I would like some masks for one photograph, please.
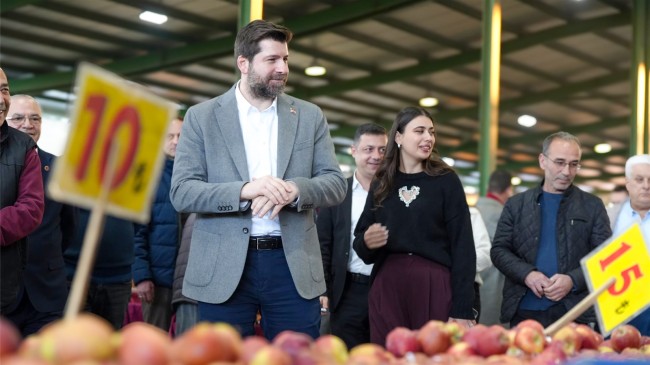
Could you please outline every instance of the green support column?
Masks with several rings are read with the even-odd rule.
[[[239,16],[238,21],[238,29],[240,29],[253,20],[259,19],[263,19],[263,0],[240,0]]]
[[[502,9],[500,0],[484,0],[483,33],[483,38],[481,58],[482,66],[479,118],[480,127],[479,158],[480,184],[479,188],[480,196],[484,196],[487,192],[489,176],[496,166],[496,161],[498,146],[498,120],[500,67],[501,23]]]
[[[635,0],[632,14],[633,36],[633,60],[630,73],[631,87],[630,116],[630,130],[631,128],[629,151],[630,155],[650,153],[650,131],[650,90],[648,84],[650,84],[650,74],[649,70],[650,58],[650,4],[645,0]]]

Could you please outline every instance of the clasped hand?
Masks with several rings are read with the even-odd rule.
[[[389,231],[386,227],[378,223],[374,223],[368,228],[364,234],[364,239],[366,246],[370,249],[375,249],[383,246],[387,244],[388,235]]]
[[[525,283],[538,298],[540,298],[544,296],[550,300],[554,301],[558,301],[565,297],[573,287],[573,281],[568,275],[562,274],[555,274],[550,278],[538,271],[533,271],[527,275],[525,279]]]
[[[271,219],[275,218],[282,208],[295,200],[299,193],[298,188],[295,184],[272,176],[263,176],[265,177],[255,178],[250,182],[244,185],[241,192],[241,198],[252,201],[251,207],[253,215],[256,215],[261,218],[271,211]]]

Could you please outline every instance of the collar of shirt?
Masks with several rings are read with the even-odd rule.
[[[249,103],[247,99],[243,95],[239,87],[241,80],[237,82],[235,93],[236,93],[236,97],[237,105],[240,116],[242,115],[246,115],[250,112],[251,108],[256,111],[264,112],[270,110],[275,110],[277,115],[277,96],[271,105],[266,109],[262,111],[259,111],[256,107]]]
[[[642,231],[647,239],[650,239],[650,213],[646,214],[645,218],[641,221],[641,216],[631,207],[631,203],[629,199],[624,202],[622,206],[619,214],[616,220],[614,231],[614,236],[622,233],[630,227],[634,223],[639,223]]]
[[[363,189],[362,185],[361,184],[356,177],[356,174],[357,170],[355,170],[353,174],[352,189],[353,191],[359,188]]]

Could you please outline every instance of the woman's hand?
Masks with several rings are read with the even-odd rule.
[[[467,329],[468,329],[476,325],[476,321],[475,320],[463,319],[454,318],[450,317],[448,320],[448,323],[453,323],[453,322],[457,323],[461,326]]]
[[[366,245],[369,249],[376,249],[383,246],[387,245],[388,233],[389,233],[386,227],[378,223],[375,223],[368,228],[364,234],[364,241]]]

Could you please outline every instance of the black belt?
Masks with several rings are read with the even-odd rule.
[[[279,249],[283,247],[282,240],[280,236],[258,236],[254,237],[250,237],[249,242],[249,249],[254,250],[268,250]]]
[[[347,272],[347,275],[349,279],[353,282],[361,284],[369,284],[370,282],[370,276],[365,275],[357,273]]]

